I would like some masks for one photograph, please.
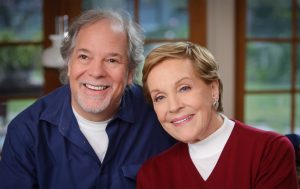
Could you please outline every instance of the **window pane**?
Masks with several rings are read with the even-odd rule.
[[[289,89],[291,86],[290,82],[291,80],[291,67],[290,63],[291,49],[289,44],[285,43],[273,43],[255,42],[251,42],[247,44],[246,55],[246,90],[254,90],[281,89]]]
[[[290,96],[286,94],[269,94],[261,95],[263,94],[258,95],[248,94],[245,98],[245,122],[250,125],[256,127],[267,130],[271,130],[276,131],[283,134],[290,133],[290,116],[291,112],[290,101]]]
[[[146,44],[144,47],[144,56],[146,57],[152,49],[161,45],[165,43],[152,43],[150,44]],[[140,64],[137,68],[136,73],[136,77],[135,77],[137,82],[140,84],[142,84],[142,75],[143,63],[141,66]]]
[[[42,28],[42,0],[1,0],[0,3],[0,41],[27,41],[29,40],[40,41],[43,39]]]
[[[128,11],[133,17],[134,13],[134,1],[132,0],[100,0],[102,1],[96,0],[85,0],[83,1],[82,2],[82,10],[87,10],[89,9],[102,8],[119,9]]]
[[[300,5],[299,7],[300,3],[300,0],[297,0],[297,6],[298,4],[297,9],[297,26],[298,38],[300,35],[300,13],[299,15],[300,11]]]
[[[42,48],[41,46],[27,45],[20,46],[0,47],[0,91],[1,95],[9,95],[18,93],[33,94],[38,94],[42,90],[43,78],[42,70],[41,65],[41,56]]]
[[[163,39],[168,38],[166,39],[183,38],[188,38],[189,29],[188,24],[189,24],[188,13],[188,0],[167,0],[163,1],[153,0],[140,0],[140,8],[139,12],[140,18],[140,22],[146,33],[146,37],[149,39]]]
[[[7,120],[6,117],[6,103],[2,102],[0,102],[0,151],[1,151],[3,143],[4,143],[4,141],[6,133]]]
[[[296,68],[297,66],[296,71],[296,77],[297,75],[296,82],[296,88],[299,89],[300,89],[300,46],[298,43],[297,48],[297,64]]]
[[[8,124],[16,115],[22,111],[27,107],[33,103],[36,99],[13,99],[8,101],[0,103],[0,153],[2,148],[6,133],[6,129]]]
[[[299,92],[296,96],[296,114],[295,118],[296,117],[295,132],[296,133],[300,134],[300,95]]]
[[[247,0],[247,37],[291,37],[291,0]]]
[[[151,50],[164,44],[166,43],[161,42],[163,43],[154,43],[146,44],[144,48],[144,53],[145,57],[149,54]]]

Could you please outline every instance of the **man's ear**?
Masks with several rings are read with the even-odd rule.
[[[131,70],[131,72],[130,70],[128,74],[127,85],[132,85],[134,80],[135,72],[135,70]]]

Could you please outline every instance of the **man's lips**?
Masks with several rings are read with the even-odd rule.
[[[99,91],[105,90],[106,89],[110,87],[107,85],[97,85],[87,84],[87,83],[83,85],[89,89]]]
[[[187,115],[189,116],[185,116],[181,118],[177,118],[172,120],[171,123],[176,124],[181,124],[192,119],[193,115]]]

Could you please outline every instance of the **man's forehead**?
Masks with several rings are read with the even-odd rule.
[[[116,32],[124,32],[124,28],[122,24],[120,22],[113,20],[114,21],[110,21],[112,30]]]

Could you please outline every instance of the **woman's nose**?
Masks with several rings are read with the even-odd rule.
[[[175,95],[171,96],[170,95],[168,101],[169,107],[169,112],[172,113],[178,112],[182,107],[181,103],[180,98],[179,98]]]

